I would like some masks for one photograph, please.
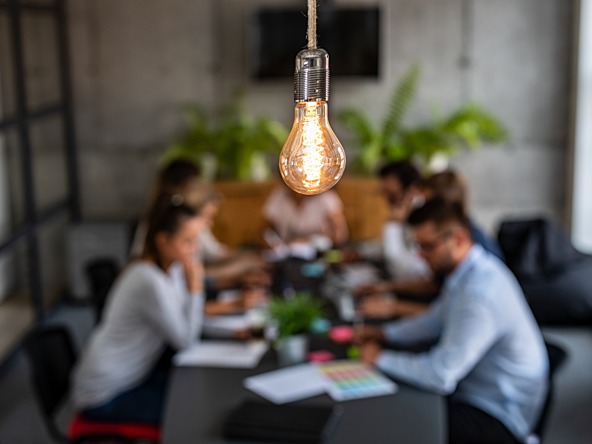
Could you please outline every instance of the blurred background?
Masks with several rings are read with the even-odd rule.
[[[277,136],[291,127],[294,109],[292,76],[294,55],[306,44],[306,1],[285,0],[0,0],[0,354],[6,374],[24,333],[50,315],[61,300],[83,303],[88,291],[83,274],[85,261],[105,253],[124,261],[127,256],[131,225],[140,216],[160,162],[176,156],[193,155],[226,195],[217,235],[232,246],[250,242],[254,227],[244,229],[244,236],[232,237],[227,220],[237,221],[231,205],[263,200],[276,176],[277,143],[253,156],[249,145],[233,166],[228,151],[210,141],[228,136],[232,142],[257,127]],[[427,170],[442,162],[464,173],[470,188],[470,206],[474,218],[494,236],[501,220],[543,216],[567,230],[577,248],[592,253],[592,132],[592,2],[583,0],[337,0],[320,2],[318,45],[328,49],[332,69],[329,119],[348,154],[348,168],[341,190],[354,240],[372,238],[384,215],[361,209],[379,195],[372,182],[373,166],[390,158],[413,157]],[[439,136],[443,124],[461,119],[453,138],[435,147],[418,135],[413,152],[386,152],[364,164],[361,132],[346,114],[352,111],[379,132],[394,104],[403,110],[400,125],[404,134]],[[592,350],[589,328],[565,333],[573,348]],[[582,403],[568,407],[580,411]],[[8,403],[0,411],[12,412]],[[575,417],[566,409],[564,418]]]

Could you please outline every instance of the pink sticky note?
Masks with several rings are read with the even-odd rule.
[[[308,356],[308,360],[311,362],[326,362],[335,359],[335,357],[331,352],[324,350],[317,350],[319,351],[314,351],[309,353]]]
[[[329,332],[329,337],[335,342],[339,343],[343,343],[352,342],[354,338],[354,331],[353,327],[349,326],[337,326],[332,328]]]

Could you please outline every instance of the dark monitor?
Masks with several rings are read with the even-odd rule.
[[[329,54],[330,72],[332,77],[379,78],[380,10],[376,5],[372,7],[329,8],[318,10],[317,33],[318,46],[326,50]],[[251,30],[251,62],[250,71],[253,78],[263,80],[294,77],[294,61],[297,53],[307,46],[307,18],[304,10],[294,9],[261,8],[253,14]]]

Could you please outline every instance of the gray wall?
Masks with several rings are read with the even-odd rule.
[[[330,112],[346,106],[364,107],[377,122],[385,112],[385,100],[399,76],[414,62],[421,62],[423,73],[418,99],[409,113],[408,123],[418,123],[472,99],[497,114],[513,133],[507,144],[455,156],[451,162],[465,173],[471,186],[471,202],[476,218],[491,230],[503,216],[542,213],[559,218],[563,215],[569,84],[572,2],[563,0],[348,0],[337,4],[381,3],[384,8],[383,56],[380,81],[332,81]],[[247,103],[254,112],[272,115],[290,125],[293,110],[291,82],[255,83],[248,80],[247,21],[252,9],[260,5],[305,5],[305,1],[271,0],[176,0],[168,2],[153,0],[70,0],[71,32],[84,213],[87,218],[126,218],[140,209],[154,171],[156,160],[182,123],[177,106],[187,100],[210,106],[227,100],[234,89],[247,86]],[[347,146],[348,135],[334,122],[337,134]]]
[[[215,77],[212,72],[212,10],[209,2],[190,0],[69,0],[71,54],[73,75],[83,214],[85,218],[97,220],[124,218],[137,215],[143,205],[156,168],[159,156],[183,123],[179,110],[181,103],[198,102],[207,106],[212,102]]]

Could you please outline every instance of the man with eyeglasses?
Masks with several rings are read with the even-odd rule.
[[[449,443],[520,443],[526,440],[540,414],[547,390],[548,360],[542,336],[517,282],[512,274],[500,260],[472,242],[467,218],[460,206],[438,198],[429,201],[422,207],[413,211],[408,220],[421,255],[435,273],[444,273],[446,277],[440,296],[425,313],[378,327],[366,326],[360,334],[362,360],[398,379],[449,396]],[[437,341],[430,351],[416,354],[383,349],[380,343],[384,341],[396,344],[407,345],[429,340]]]

